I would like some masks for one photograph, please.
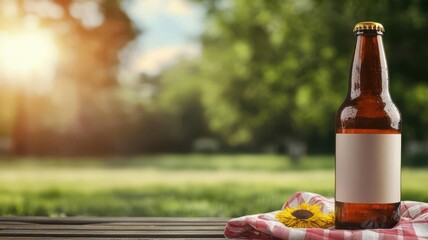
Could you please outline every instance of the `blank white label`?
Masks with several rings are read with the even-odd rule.
[[[351,203],[395,203],[400,201],[401,181],[401,134],[336,134],[336,189],[336,201]]]

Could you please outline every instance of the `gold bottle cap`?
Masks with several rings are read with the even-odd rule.
[[[385,32],[385,30],[382,24],[376,22],[364,21],[366,22],[361,22],[356,24],[353,30],[353,32],[356,32],[362,30],[375,30]]]

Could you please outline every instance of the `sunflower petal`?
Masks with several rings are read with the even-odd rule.
[[[276,219],[288,227],[295,228],[326,228],[330,227],[334,225],[334,213],[332,212],[326,214],[322,212],[320,205],[316,204],[312,205],[307,203],[303,203],[298,206],[291,208],[286,208],[282,210],[276,214]],[[308,218],[302,219],[297,217],[293,215],[293,212],[299,210],[305,210],[311,212],[312,216]]]

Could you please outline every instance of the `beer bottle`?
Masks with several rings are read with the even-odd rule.
[[[353,28],[357,39],[350,72],[348,93],[345,100],[338,110],[336,117],[336,156],[335,179],[335,223],[337,229],[358,229],[391,228],[398,222],[401,188],[401,119],[399,111],[391,99],[388,87],[389,81],[388,71],[382,38],[385,29],[380,23],[372,22],[360,22]]]

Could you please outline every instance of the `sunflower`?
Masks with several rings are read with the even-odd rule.
[[[287,227],[298,228],[327,228],[334,225],[334,216],[333,212],[331,212],[326,214],[322,212],[320,205],[314,204],[316,205],[311,205],[307,203],[301,203],[298,207],[290,208],[287,207],[276,214],[276,218]]]

